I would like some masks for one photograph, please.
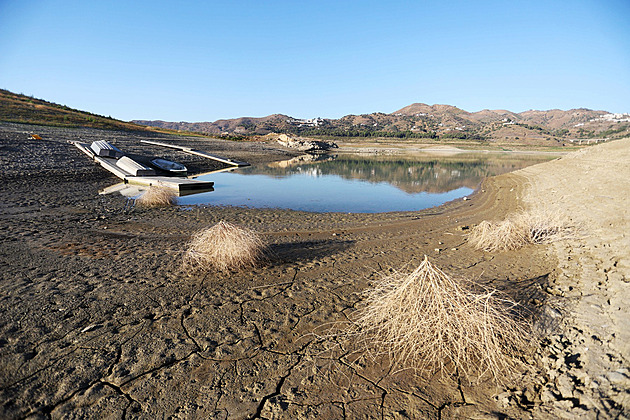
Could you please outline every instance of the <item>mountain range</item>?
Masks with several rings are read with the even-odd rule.
[[[315,118],[311,119],[298,119],[284,114],[275,114],[259,118],[245,117],[207,122],[171,122],[155,120],[136,120],[127,122],[79,110],[44,100],[0,89],[0,121],[75,127],[87,127],[122,130],[142,130],[180,132],[187,134],[197,133],[228,138],[254,138],[272,133],[331,139],[348,138],[391,138],[395,139],[422,138],[438,140],[443,139],[456,139],[542,145],[551,145],[579,139],[612,139],[630,136],[630,114],[616,114],[582,108],[569,110],[527,111],[518,113],[506,110],[484,110],[476,112],[468,112],[451,105],[431,105],[415,103],[388,114],[379,112],[359,115],[348,115],[338,119]]]
[[[476,112],[469,112],[450,105],[429,105],[421,103],[415,103],[388,114],[378,112],[359,115],[348,115],[338,119],[315,118],[311,119],[297,119],[287,115],[275,114],[260,118],[248,117],[219,120],[212,122],[171,122],[156,120],[133,120],[137,124],[183,131],[190,131],[212,135],[235,136],[265,135],[271,133],[282,133],[306,136],[339,137],[374,137],[495,140],[516,140],[527,143],[545,143],[549,141],[563,141],[575,139],[616,138],[630,135],[630,114],[615,114],[583,108],[567,110],[527,111],[518,113],[506,110],[484,110]]]

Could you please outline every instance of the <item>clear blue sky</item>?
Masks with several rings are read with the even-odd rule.
[[[391,112],[415,102],[450,104],[472,112],[484,109],[507,109],[518,112],[530,109],[567,109],[580,107],[630,113],[630,0],[518,1],[342,1],[240,1],[124,1],[0,0],[0,88],[120,119],[160,119],[172,121],[213,121],[217,119],[282,113],[301,118],[316,117],[335,118],[348,114]]]

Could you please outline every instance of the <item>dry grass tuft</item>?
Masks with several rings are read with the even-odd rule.
[[[547,209],[540,209],[536,211],[522,212],[514,216],[515,223],[520,224],[527,232],[528,238],[531,243],[550,243],[555,241],[573,238],[577,237],[580,227],[571,221],[564,213]]]
[[[501,250],[505,249],[502,241],[498,240],[498,223],[486,221],[485,220],[473,227],[468,235],[468,242],[476,249],[482,249],[488,251],[495,251],[501,249]]]
[[[417,371],[433,373],[451,373],[470,380],[489,377],[498,382],[503,381],[518,363],[518,357],[530,347],[532,330],[528,323],[521,317],[516,316],[516,303],[499,296],[497,291],[477,293],[459,283],[431,264],[426,258],[411,274],[396,273],[386,278],[373,289],[366,292],[365,307],[359,310],[353,329],[349,333],[372,357],[389,356],[395,368],[402,369],[411,368]]]
[[[263,259],[266,247],[259,235],[254,231],[247,228],[237,226],[226,222],[221,221],[212,227],[201,231],[194,235],[184,256],[184,267],[189,271],[207,271],[213,269],[224,271],[232,269],[240,269],[246,267],[253,267]]]
[[[539,210],[537,211],[522,212],[515,214],[500,222],[492,222],[484,221],[473,228],[468,236],[469,243],[476,248],[490,252],[518,249],[529,244],[550,243],[554,241],[575,237],[577,229],[566,216],[559,212],[553,212],[549,210]]]
[[[510,250],[518,249],[528,244],[529,242],[527,231],[522,223],[516,223],[510,219],[499,222],[491,222],[483,221],[472,229],[468,237],[469,242],[477,249],[482,249],[490,252]]]
[[[134,202],[142,207],[151,208],[172,206],[176,204],[177,195],[171,188],[151,186]]]

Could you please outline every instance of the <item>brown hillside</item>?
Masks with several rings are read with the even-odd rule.
[[[291,118],[281,114],[273,114],[265,117],[243,117],[232,119],[224,119],[211,122],[170,122],[158,120],[133,120],[139,124],[165,128],[173,130],[195,132],[214,135],[227,133],[230,134],[259,134],[263,135],[278,130],[287,125],[286,121]]]
[[[443,115],[448,114],[452,115],[467,114],[469,113],[454,106],[438,104],[434,105],[429,105],[422,103],[415,103],[392,113],[391,115],[395,115],[400,114],[404,115],[411,116],[418,114],[426,114]]]
[[[522,121],[532,124],[541,125],[554,129],[566,128],[570,128],[580,123],[586,123],[607,113],[604,111],[596,111],[582,108],[580,109],[573,109],[566,111],[555,109],[554,110],[542,111],[533,110],[522,112],[518,114]]]
[[[506,119],[513,121],[519,120],[518,114],[507,110],[489,110],[485,109],[474,113],[470,113],[469,116],[471,119],[481,123],[489,123],[502,121]]]
[[[70,127],[85,127],[106,129],[127,130],[147,130],[147,128],[134,123],[126,122],[103,116],[73,109],[66,106],[54,103],[20,94],[16,94],[6,90],[0,89],[0,121]]]

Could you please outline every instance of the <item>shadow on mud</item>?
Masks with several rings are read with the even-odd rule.
[[[311,261],[330,256],[336,253],[341,252],[351,247],[355,241],[323,240],[309,241],[290,243],[274,244],[270,246],[270,259],[276,262],[282,263],[299,261],[304,262]]]
[[[537,277],[520,280],[512,280],[508,279],[498,280],[494,280],[483,285],[487,287],[493,288],[503,293],[520,306],[516,310],[523,318],[531,320],[539,331],[548,333],[555,330],[567,309],[571,299],[565,297],[552,295],[548,292],[550,284],[550,273]]]

